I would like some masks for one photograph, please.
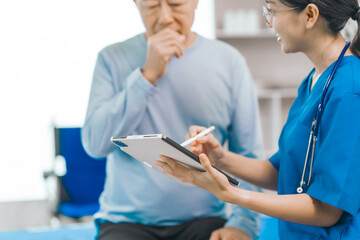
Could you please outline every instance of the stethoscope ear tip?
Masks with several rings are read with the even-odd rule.
[[[299,194],[303,192],[303,188],[302,187],[298,187],[297,189],[297,193],[299,193]]]

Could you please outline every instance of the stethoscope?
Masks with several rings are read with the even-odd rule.
[[[313,162],[314,158],[314,152],[317,140],[317,138],[319,130],[319,125],[324,109],[324,100],[330,84],[333,79],[336,72],[343,58],[345,53],[349,47],[350,46],[350,42],[348,42],[345,46],[340,55],[331,73],[324,86],[320,102],[312,122],[311,128],[308,145],[305,159],[304,166],[300,183],[299,187],[297,189],[298,194],[303,192],[303,187],[309,187],[312,173]],[[307,183],[304,180],[306,172],[306,170],[310,153],[311,153],[311,160],[310,164],[309,175]]]

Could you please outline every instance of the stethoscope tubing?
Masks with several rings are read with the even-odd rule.
[[[319,128],[320,121],[323,113],[324,107],[324,101],[330,85],[339,66],[345,54],[351,43],[349,42],[348,42],[343,49],[331,73],[324,86],[319,104],[312,123],[309,139],[306,155],[303,170],[301,179],[299,187],[295,190],[299,193],[303,193],[303,186],[305,185],[308,187],[310,184],[314,159],[315,147],[316,145]],[[309,173],[308,181],[307,184],[304,180],[309,157],[310,149],[310,148],[312,144],[311,155],[311,159]]]

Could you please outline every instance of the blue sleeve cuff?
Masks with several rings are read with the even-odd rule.
[[[229,226],[238,228],[247,233],[252,239],[256,239],[259,235],[259,230],[258,232],[259,226],[259,219],[258,214],[250,210],[244,209],[243,208],[243,212],[241,215],[237,214],[232,214],[229,218],[225,225],[225,226]]]
[[[279,170],[280,164],[280,150],[277,152],[271,157],[270,158],[269,160],[272,165],[278,170]]]

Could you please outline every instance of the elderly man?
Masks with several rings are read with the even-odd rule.
[[[107,176],[104,190],[100,199],[101,208],[95,216],[95,222],[98,228],[98,240],[123,239],[129,240],[142,239],[182,239],[205,239],[218,240],[255,238],[257,234],[257,214],[234,205],[230,217],[225,214],[225,204],[209,193],[198,188],[186,186],[171,180],[129,156],[113,145],[109,140],[111,136],[123,136],[137,134],[162,133],[179,142],[183,141],[190,125],[216,126],[215,135],[222,143],[228,142],[229,150],[243,155],[260,157],[262,146],[257,102],[253,89],[252,79],[244,58],[233,48],[221,42],[206,39],[190,30],[194,20],[198,0],[133,0],[140,12],[146,32],[130,39],[104,48],[99,54],[95,70],[86,118],[82,133],[82,141],[87,152],[94,157],[107,157]],[[255,188],[245,183],[241,183],[241,188]]]

